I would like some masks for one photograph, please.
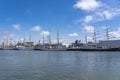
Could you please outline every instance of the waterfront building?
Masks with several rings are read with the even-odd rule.
[[[105,41],[99,41],[98,46],[104,48],[119,48],[120,46],[120,40],[107,40]]]

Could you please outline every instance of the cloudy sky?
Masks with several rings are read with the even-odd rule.
[[[86,30],[88,37],[89,40],[92,40],[92,35],[94,28],[95,27],[99,33],[100,39],[104,40],[105,38],[105,29],[104,31],[106,24],[109,28],[110,27],[112,35],[112,36],[116,37],[113,39],[120,39],[120,1],[118,0],[0,0],[0,33],[1,37],[0,38],[1,40],[5,38],[7,36],[11,36],[14,40],[18,40],[26,36],[27,39],[30,34],[33,40],[37,42],[40,38],[41,39],[43,33],[47,36],[49,33],[49,29],[50,27],[50,31],[53,40],[56,39],[56,34],[59,29],[60,35],[61,40],[72,41],[76,39],[80,39],[83,41],[84,41],[85,35],[85,30]]]

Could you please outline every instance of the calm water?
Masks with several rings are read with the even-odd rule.
[[[40,51],[0,51],[0,80],[120,80],[120,52],[78,52],[66,52],[62,51],[60,52],[54,51],[56,52]]]

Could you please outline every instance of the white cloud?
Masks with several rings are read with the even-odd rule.
[[[111,19],[113,16],[113,14],[108,11],[103,11],[103,16],[107,19]]]
[[[105,10],[101,12],[97,12],[96,15],[101,16],[99,17],[103,20],[109,20],[114,18],[115,17],[120,15],[120,9],[115,9],[113,10]]]
[[[40,35],[45,37],[50,35],[50,32],[48,31],[42,31],[40,34]]]
[[[120,26],[117,31],[112,31],[109,33],[111,37],[118,38],[120,38]]]
[[[12,27],[16,30],[20,30],[21,29],[21,25],[19,24],[13,24]]]
[[[116,12],[111,12],[107,10],[104,11],[95,13],[97,14],[95,15],[98,15],[101,20],[108,20],[112,19],[115,15],[118,15],[114,13]]]
[[[75,3],[77,4],[74,4],[74,8],[77,8],[82,10],[87,11],[87,13],[89,14],[85,15],[85,17],[79,20],[77,20],[77,23],[81,23],[82,22],[88,23],[92,21],[92,22],[96,22],[108,20],[112,20],[114,18],[118,16],[120,16],[120,8],[118,7],[117,7],[117,2],[116,1],[114,2],[113,0],[114,4],[113,2],[114,5],[110,4],[107,4],[110,2],[103,2],[99,0],[79,0]],[[115,4],[116,4],[116,6],[114,6]]]
[[[73,6],[76,8],[81,9],[87,11],[93,11],[97,9],[97,8],[101,6],[101,3],[95,0],[81,0],[77,1],[77,3]]]
[[[84,22],[88,23],[89,22],[93,20],[93,18],[90,14],[89,16],[86,16]]]
[[[68,35],[71,37],[77,37],[79,35],[77,33],[73,33]]]
[[[120,9],[111,9],[113,10],[109,9],[108,10],[104,10],[93,12],[92,11],[92,15],[88,15],[84,17],[86,18],[82,19],[80,20],[82,21],[78,20],[80,21],[76,23],[79,23],[84,22],[85,23],[96,22],[108,20],[112,20],[114,18],[118,16],[120,16]]]
[[[40,26],[36,26],[32,28],[31,31],[35,31],[39,32],[41,29],[41,27]]]
[[[85,30],[90,33],[93,33],[94,29],[94,26],[89,25],[88,27],[88,25],[84,27]]]

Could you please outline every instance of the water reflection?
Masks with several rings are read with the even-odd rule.
[[[119,70],[120,66],[119,61],[120,63],[120,52],[78,52],[66,52],[62,51],[60,52],[54,51],[56,52],[49,51],[51,52],[43,51],[33,51],[35,52],[29,51],[1,51],[0,54],[0,80],[119,80],[120,78],[120,74]]]

